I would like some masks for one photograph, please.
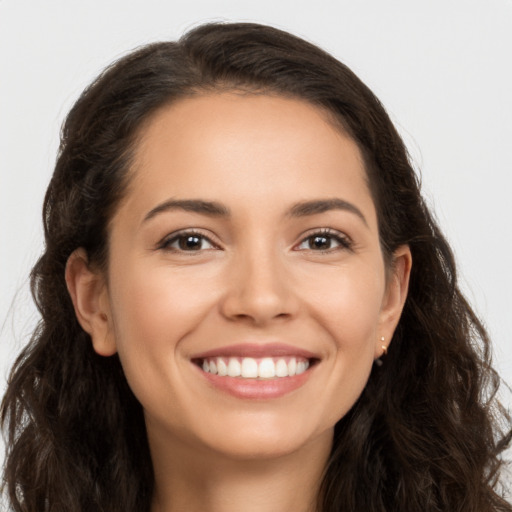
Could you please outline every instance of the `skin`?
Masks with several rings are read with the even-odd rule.
[[[405,300],[411,264],[410,250],[404,246],[395,253],[393,267],[386,270],[379,242],[376,211],[367,184],[362,157],[356,144],[329,120],[325,112],[305,102],[275,96],[223,93],[186,98],[157,112],[140,134],[129,190],[111,222],[108,276],[90,267],[83,249],[76,250],[68,261],[66,278],[80,324],[90,333],[96,352],[106,356],[118,352],[130,386],[143,406],[156,478],[154,511],[315,510],[314,501],[331,446],[334,425],[354,404],[366,384],[373,363],[391,339]],[[273,399],[241,399],[212,386],[191,359],[201,352],[234,344],[264,344],[279,342],[315,353],[316,360],[304,384],[291,392]],[[230,215],[218,215],[161,206],[170,200],[198,200],[219,203]],[[298,202],[335,199],[345,201],[345,207],[294,216]],[[181,250],[177,233],[192,229],[198,240],[194,250]],[[325,243],[323,248],[314,244],[314,235],[320,233]]]

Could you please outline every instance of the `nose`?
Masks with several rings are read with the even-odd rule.
[[[275,321],[281,321],[292,318],[298,312],[298,300],[293,291],[292,281],[284,261],[277,257],[270,251],[247,251],[236,256],[229,272],[227,288],[221,303],[221,311],[223,316],[231,320],[246,321],[257,326],[262,326]]]

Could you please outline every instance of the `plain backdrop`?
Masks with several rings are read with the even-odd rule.
[[[43,196],[55,159],[61,122],[80,92],[105,66],[135,47],[152,41],[174,39],[193,26],[210,20],[255,21],[281,27],[316,43],[350,66],[381,99],[405,140],[422,180],[424,191],[455,251],[463,288],[494,339],[495,362],[507,382],[512,382],[512,198],[512,0],[429,0],[339,0],[335,1],[263,0],[249,2],[237,0],[0,0],[0,394],[4,389],[7,372],[21,346],[26,343],[38,317],[29,295],[28,273],[42,249],[41,208]]]

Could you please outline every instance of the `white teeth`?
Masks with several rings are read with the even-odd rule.
[[[254,378],[258,377],[258,364],[255,359],[251,358],[243,358],[241,365],[241,376],[245,378]]]
[[[202,368],[205,372],[222,376],[238,377],[252,379],[258,378],[265,379],[288,377],[304,373],[309,368],[309,361],[301,358],[292,357],[288,358],[277,358],[267,357],[259,359],[248,357],[243,358],[233,357],[205,358],[202,363]]]
[[[230,358],[228,363],[227,372],[228,376],[233,377],[239,377],[241,374],[241,365],[238,359],[232,358]]]
[[[288,375],[290,376],[294,376],[296,373],[297,362],[295,358],[291,358],[288,363]]]
[[[258,372],[258,377],[263,378],[270,378],[274,377],[276,373],[275,370],[275,364],[272,358],[265,358],[260,361]]]
[[[309,366],[309,362],[307,361],[305,362],[301,361],[297,363],[297,365],[296,374],[298,375],[304,373]]]
[[[279,359],[276,364],[275,369],[275,375],[278,377],[284,377],[288,376],[288,367],[286,361],[283,359]]]
[[[217,360],[217,367],[218,375],[221,376],[226,376],[228,372],[226,363],[225,363],[223,359],[219,358]]]

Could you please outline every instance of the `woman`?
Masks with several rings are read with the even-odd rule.
[[[311,44],[272,28],[250,24],[215,24],[198,27],[176,43],[157,43],[138,50],[107,69],[81,96],[64,124],[59,158],[44,204],[46,250],[32,272],[33,292],[43,321],[14,367],[1,414],[9,436],[5,480],[13,510],[115,511],[236,510],[501,511],[512,509],[496,490],[501,462],[499,456],[510,436],[510,425],[493,402],[499,379],[489,365],[489,342],[485,330],[459,291],[452,253],[425,205],[403,143],[377,99],[348,68]]]

